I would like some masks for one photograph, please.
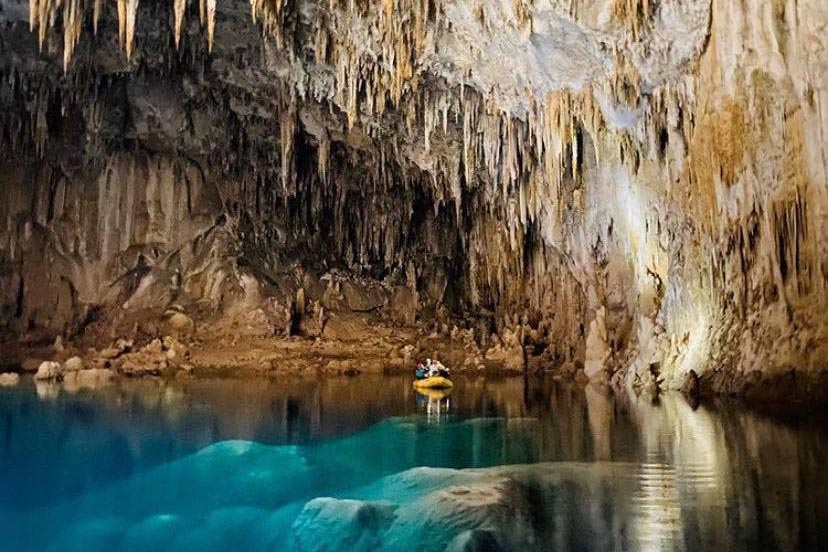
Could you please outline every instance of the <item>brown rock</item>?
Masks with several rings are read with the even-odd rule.
[[[384,303],[384,296],[382,288],[377,286],[367,287],[351,282],[344,282],[341,289],[346,304],[349,309],[355,312],[369,312],[380,308]]]
[[[346,341],[363,339],[369,334],[371,330],[358,314],[352,313],[333,313],[328,319],[323,330],[322,336],[328,339],[341,340]]]
[[[134,359],[130,358],[123,361],[120,367],[120,372],[124,375],[130,377],[156,376],[161,375],[163,368],[159,365],[145,359]],[[164,363],[164,368],[166,367],[166,363]]]
[[[43,359],[31,358],[25,358],[21,364],[22,371],[29,373],[37,371],[40,366],[43,362]]]
[[[114,347],[122,352],[128,352],[132,350],[134,345],[134,341],[121,338],[116,341]]]
[[[698,375],[694,370],[690,370],[685,376],[682,384],[679,390],[686,396],[694,399],[698,398],[700,393],[700,383]]]
[[[168,319],[166,324],[170,334],[177,336],[191,336],[195,330],[195,325],[193,320],[187,315],[183,313],[175,312]]]
[[[322,331],[318,318],[309,316],[305,316],[300,319],[298,329],[299,335],[309,338],[315,338],[321,335]]]
[[[398,286],[395,290],[390,303],[391,316],[397,321],[403,324],[412,325],[415,323],[419,305],[419,300],[416,292],[404,286]]]
[[[110,360],[117,358],[121,355],[123,351],[117,348],[113,347],[109,347],[102,350],[98,353],[98,356],[103,359]]]
[[[405,361],[401,358],[390,358],[386,363],[386,367],[394,371],[398,371],[405,368]]]
[[[162,343],[161,339],[156,338],[150,342],[147,346],[145,346],[143,350],[148,353],[155,354],[160,354],[164,349],[163,343]]]

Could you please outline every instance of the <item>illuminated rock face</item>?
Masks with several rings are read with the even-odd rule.
[[[58,243],[86,228],[73,245],[54,248],[60,259],[73,258],[77,268],[52,270],[66,281],[65,314],[36,322],[58,327],[75,316],[79,304],[112,302],[98,291],[100,282],[133,269],[139,252],[149,258],[154,278],[158,259],[174,259],[188,295],[218,311],[248,295],[240,269],[260,278],[298,264],[319,275],[332,266],[407,290],[405,320],[416,310],[422,321],[444,312],[501,335],[503,350],[516,344],[520,322],[540,364],[573,371],[585,367],[588,377],[647,385],[658,379],[676,388],[691,369],[718,390],[741,390],[760,377],[782,377],[789,369],[811,377],[828,365],[828,168],[828,6],[820,0],[773,2],[603,0],[599,2],[544,0],[253,1],[252,6],[239,2],[121,2],[33,3],[30,23],[25,4],[3,0],[0,58],[4,173],[0,252],[6,281],[14,283],[41,260],[28,255],[34,234]],[[123,221],[91,228],[62,207],[64,189],[83,193],[90,208],[113,213],[112,197],[134,197],[140,180],[140,200]],[[4,319],[17,328],[28,324],[35,309],[35,287],[4,285]],[[208,202],[192,203],[187,192],[194,184],[215,193]],[[129,166],[142,166],[144,177],[102,180]],[[220,227],[221,239],[207,246],[200,232]],[[142,296],[162,303],[167,288]],[[175,254],[181,243],[191,243],[188,255]]]

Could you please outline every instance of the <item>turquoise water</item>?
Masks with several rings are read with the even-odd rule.
[[[66,551],[449,550],[828,550],[828,461],[828,431],[815,419],[776,421],[725,402],[695,408],[680,396],[662,396],[657,402],[536,380],[462,380],[448,397],[423,397],[414,392],[404,377],[367,377],[271,382],[216,380],[169,383],[129,382],[94,391],[35,385],[30,379],[0,393],[0,549]]]

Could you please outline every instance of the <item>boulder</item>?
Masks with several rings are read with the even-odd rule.
[[[322,338],[346,341],[357,340],[361,340],[372,333],[371,329],[361,317],[359,314],[343,312],[345,313],[332,313],[326,322],[322,334]]]
[[[131,351],[134,344],[132,340],[118,339],[113,346],[104,349],[97,354],[101,359],[112,360]]]
[[[79,371],[84,369],[84,364],[82,359],[78,356],[74,356],[68,359],[67,359],[63,366],[63,371],[68,372]]]
[[[153,340],[148,344],[144,347],[143,351],[154,354],[160,354],[164,349],[164,347],[161,339],[157,338]]]
[[[116,341],[114,347],[124,353],[131,351],[133,348],[134,344],[133,340],[129,340],[121,338]]]
[[[383,532],[393,523],[395,506],[385,502],[366,502],[355,500],[328,498],[316,498],[306,504],[293,525],[295,548],[304,552],[338,550],[374,550],[381,547]],[[319,535],[325,535],[325,539],[320,539]]]
[[[120,372],[124,375],[130,377],[159,376],[167,367],[166,361],[162,361],[157,363],[147,358],[127,358],[120,364]]]
[[[167,318],[166,325],[170,334],[178,337],[185,336],[191,336],[195,330],[195,325],[193,320],[188,315],[179,312],[175,312]]]
[[[102,350],[98,353],[98,356],[103,359],[110,360],[114,359],[120,356],[124,352],[114,347],[109,347]]]
[[[346,304],[349,309],[356,312],[369,312],[380,308],[384,303],[384,294],[382,288],[375,286],[369,287],[346,281],[342,286],[342,294]]]
[[[62,374],[62,369],[59,363],[51,361],[46,361],[41,363],[34,377],[36,380],[45,381],[53,381],[61,378]]]
[[[175,338],[171,336],[165,336],[163,339],[163,350],[166,351],[166,358],[170,360],[174,358],[180,359],[185,358],[189,358],[189,353],[186,346]],[[172,355],[168,354],[173,351]]]
[[[32,373],[37,371],[39,367],[43,362],[43,359],[31,358],[25,358],[21,364],[21,368],[23,372]]]
[[[20,378],[17,373],[2,373],[0,376],[0,387],[9,387],[16,386],[19,382]]]
[[[698,374],[693,370],[691,369],[685,376],[681,386],[680,391],[686,396],[692,399],[698,399],[700,392],[700,383]]]

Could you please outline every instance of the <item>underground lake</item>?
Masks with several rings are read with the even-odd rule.
[[[822,550],[828,542],[828,475],[828,431],[818,416],[768,417],[724,398],[698,405],[673,392],[656,397],[614,395],[600,388],[559,383],[547,378],[458,378],[452,392],[417,393],[406,376],[361,376],[349,378],[288,378],[280,381],[212,378],[182,382],[127,381],[91,391],[24,379],[16,388],[0,389],[0,527],[4,551],[118,551],[527,550]]]

